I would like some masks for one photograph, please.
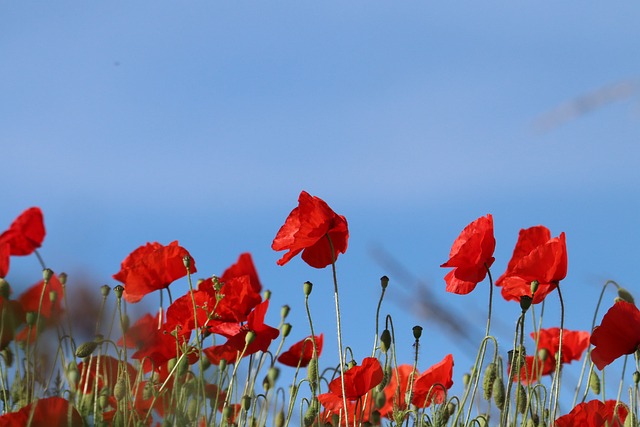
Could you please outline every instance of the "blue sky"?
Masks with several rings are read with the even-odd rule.
[[[52,269],[90,277],[96,288],[109,282],[127,253],[150,240],[166,243],[176,239],[194,255],[202,275],[219,274],[244,251],[251,251],[264,285],[274,291],[273,324],[282,303],[291,305],[296,340],[308,334],[302,308],[301,283],[314,281],[314,313],[330,338],[333,326],[330,270],[315,271],[296,259],[284,268],[274,265],[280,255],[270,250],[271,241],[303,189],[322,198],[350,221],[351,245],[338,266],[345,316],[345,341],[357,348],[356,359],[370,352],[379,276],[388,274],[392,281],[384,307],[405,335],[402,354],[409,363],[412,325],[421,324],[426,329],[420,364],[422,370],[453,351],[457,378],[469,367],[464,348],[434,320],[420,318],[401,298],[414,283],[401,283],[372,253],[383,248],[457,315],[483,326],[487,299],[486,285],[467,297],[444,294],[442,262],[446,261],[452,241],[467,223],[489,212],[494,215],[497,243],[494,277],[504,272],[520,228],[544,224],[556,235],[566,231],[570,269],[565,286],[568,328],[588,329],[600,284],[611,278],[637,291],[640,145],[637,83],[640,66],[637,41],[639,5],[630,2],[613,6],[547,2],[443,4],[413,1],[401,2],[140,2],[3,2],[0,6],[0,117],[0,143],[4,177],[0,186],[5,202],[0,217],[2,228],[29,205],[43,208],[48,232],[42,254]],[[631,85],[625,96],[542,132],[534,125],[557,110],[556,118],[582,96],[623,81]],[[40,275],[35,258],[13,261],[9,280],[16,289],[34,283]],[[519,309],[497,300],[496,316],[504,326],[505,346]],[[325,340],[332,363],[335,347],[331,338]],[[149,308],[158,300],[146,297]]]

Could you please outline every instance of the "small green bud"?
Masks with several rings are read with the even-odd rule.
[[[640,383],[640,372],[636,371],[634,371],[633,376],[633,380],[635,385],[639,385],[637,384]]]
[[[495,404],[498,409],[503,410],[505,403],[505,387],[503,382],[500,378],[493,382],[493,388],[492,393]]]
[[[121,299],[124,291],[124,287],[121,285],[116,285],[113,289],[117,299]]]
[[[253,331],[249,330],[246,335],[245,338],[245,342],[248,347],[256,338],[256,333]]]
[[[275,422],[275,427],[284,427],[285,423],[285,415],[284,410],[280,409],[276,415]]]
[[[307,281],[303,283],[303,291],[305,296],[309,296],[312,291],[313,285],[311,282]]]
[[[101,286],[101,295],[106,298],[109,294],[111,290],[111,288],[107,285],[106,284]]]
[[[381,286],[383,290],[386,289],[389,283],[389,278],[385,275],[380,278]]]
[[[114,387],[114,396],[118,402],[122,400],[126,397],[127,391],[126,377],[124,375],[120,375],[118,378],[116,383]]]
[[[228,364],[227,360],[225,359],[221,359],[218,366],[220,371],[223,372],[224,372]]]
[[[290,307],[287,305],[283,305],[281,309],[281,318],[284,319],[287,317],[290,311]]]
[[[516,389],[516,407],[517,411],[521,414],[525,414],[527,404],[527,400],[526,391],[524,387],[521,383],[519,383]]]
[[[28,311],[27,313],[26,311],[25,318],[26,324],[29,326],[34,326],[36,322],[37,318],[37,313],[36,313],[32,311]]]
[[[308,365],[307,366],[307,378],[313,390],[317,387],[318,371],[318,359],[316,358],[311,358]]]
[[[490,400],[492,396],[493,387],[493,383],[494,383],[497,377],[497,368],[495,363],[491,362],[486,367],[483,379],[483,384],[484,400]]]
[[[270,300],[272,293],[270,290],[265,290],[263,293],[263,297],[265,301]]]
[[[626,427],[634,427],[638,426],[637,418],[633,412],[634,411],[628,411],[627,417],[625,419],[623,426]]]
[[[92,354],[95,350],[97,347],[97,343],[94,341],[90,341],[82,344],[77,348],[75,353],[76,357],[81,358],[85,358]]]
[[[0,278],[0,297],[5,298],[3,299],[8,299],[10,295],[10,287],[9,283],[3,278]]]
[[[617,292],[618,293],[618,297],[622,300],[630,303],[635,305],[635,301],[633,296],[632,295],[627,289],[620,287]]]
[[[52,270],[48,268],[45,268],[43,271],[43,278],[45,282],[45,283],[49,281],[53,275],[54,274]]]
[[[66,286],[68,277],[67,273],[63,272],[59,274],[58,275],[58,279],[61,284],[63,287]]]
[[[536,294],[534,293],[538,290],[539,284],[540,283],[536,280],[533,280],[530,285],[531,293],[532,296]]]
[[[413,335],[417,342],[417,340],[419,340],[422,334],[422,332],[423,328],[420,326],[418,325],[413,327]]]
[[[462,378],[464,387],[467,388],[469,385],[471,379],[471,375],[468,373],[464,373]]]
[[[271,367],[267,372],[267,377],[272,385],[276,382],[279,377],[280,372],[279,368],[275,367]]]
[[[55,303],[56,302],[58,298],[58,294],[57,291],[50,291],[49,294],[49,300],[51,303]]]
[[[383,353],[385,353],[390,349],[391,343],[391,335],[389,329],[384,329],[380,337],[380,347]]]
[[[288,337],[291,331],[292,327],[293,326],[289,323],[284,323],[282,327],[282,333],[284,338]]]
[[[246,395],[244,395],[241,400],[241,407],[244,411],[248,411],[250,409],[252,400],[250,396]]]
[[[593,393],[597,395],[599,395],[601,391],[601,383],[598,375],[595,371],[591,370],[589,377],[589,386]]]

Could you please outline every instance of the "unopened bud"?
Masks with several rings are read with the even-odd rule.
[[[7,367],[11,367],[13,363],[14,359],[14,355],[10,347],[9,348],[8,346],[3,349],[1,353]]]
[[[245,342],[248,347],[256,338],[256,333],[253,331],[249,330],[246,335],[245,338]]]
[[[640,384],[640,372],[636,371],[633,374],[633,378],[634,384],[638,385],[639,382]]]
[[[265,301],[270,300],[272,293],[270,290],[265,290],[263,293],[263,297]]]
[[[307,366],[307,378],[313,389],[317,386],[318,370],[318,359],[314,357],[315,358],[311,358]]]
[[[285,338],[290,334],[292,327],[293,326],[289,323],[286,323],[282,325],[282,333]]]
[[[385,353],[390,349],[391,343],[391,335],[389,329],[384,329],[380,337],[380,347],[383,353]]]
[[[516,389],[516,407],[517,411],[521,414],[524,414],[526,410],[527,399],[526,392],[524,386],[520,383],[519,383]]]
[[[471,375],[468,373],[464,373],[462,378],[464,387],[468,387],[469,384],[471,379]]]
[[[290,311],[290,307],[287,305],[283,305],[281,309],[281,315],[282,319],[285,319],[288,315]]]
[[[597,395],[599,395],[601,390],[601,383],[598,375],[595,371],[591,370],[589,377],[589,386],[593,393]]]
[[[43,271],[43,278],[45,282],[48,282],[54,274],[52,270],[48,268],[45,268]]]
[[[56,302],[58,298],[58,294],[57,291],[53,290],[49,292],[49,300],[51,303],[55,303]]]
[[[534,293],[538,290],[539,284],[540,283],[536,280],[533,280],[530,285],[531,293],[532,296],[536,294]]]
[[[120,375],[122,376],[119,376],[116,383],[114,387],[114,397],[119,401],[125,398],[127,391],[126,378],[124,375]]]
[[[380,278],[380,281],[382,289],[386,289],[389,283],[389,278],[385,275]]]
[[[280,409],[276,415],[275,422],[275,427],[284,427],[285,423],[285,415],[284,410]]]
[[[82,344],[77,348],[75,353],[76,357],[80,358],[84,358],[87,357],[93,353],[97,347],[97,343],[94,341],[90,341]]]
[[[228,364],[227,360],[225,359],[221,359],[219,363],[218,367],[221,372],[224,372]]]
[[[303,283],[303,291],[305,296],[309,296],[312,291],[313,285],[311,282],[307,281]]]
[[[241,400],[241,406],[244,411],[248,411],[250,409],[252,400],[250,396],[246,395],[244,395]]]
[[[624,288],[620,287],[617,292],[618,293],[618,297],[622,300],[630,303],[635,305],[635,303],[634,299],[632,295],[629,291]]]
[[[503,381],[500,379],[496,379],[498,380],[494,381],[492,395],[497,408],[501,410],[504,408],[505,402],[505,389]]]
[[[491,362],[487,366],[484,373],[483,381],[483,385],[484,399],[487,400],[491,399],[492,395],[493,388],[493,384],[497,377],[497,369],[495,363]]]

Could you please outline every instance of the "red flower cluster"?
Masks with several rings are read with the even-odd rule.
[[[561,233],[558,237],[552,238],[549,230],[543,226],[536,226],[521,230],[513,254],[506,271],[496,282],[496,286],[502,287],[502,296],[509,301],[520,301],[522,296],[531,297],[531,281],[538,281],[538,288],[533,297],[533,304],[541,302],[548,294],[555,290],[559,282],[567,276],[567,254],[565,238],[565,234]]]
[[[451,249],[448,261],[440,266],[455,268],[445,276],[446,291],[458,294],[469,294],[486,276],[488,268],[492,265],[495,259],[493,255],[496,243],[493,231],[493,219],[490,214],[480,218],[467,225],[455,241]]]
[[[609,400],[604,403],[599,400],[592,400],[592,401],[580,403],[573,408],[570,413],[560,417],[555,420],[555,427],[574,427],[578,426],[583,427],[622,427],[629,411],[625,405],[620,404],[616,407],[616,400]]]
[[[591,343],[595,347],[591,352],[591,358],[594,364],[601,370],[619,357],[626,354],[631,354],[640,348],[640,312],[634,304],[623,301],[619,301],[614,304],[603,317],[601,324],[594,329],[591,336]]]
[[[434,402],[439,405],[444,402],[446,398],[446,391],[452,387],[453,383],[452,379],[454,362],[451,354],[447,354],[442,361],[434,365],[421,374],[415,381],[413,388],[413,396],[411,402],[418,407],[424,408],[429,406]]]
[[[278,232],[272,243],[272,249],[277,251],[288,250],[281,259],[277,261],[277,265],[284,265],[301,252],[303,260],[312,267],[323,268],[335,262],[339,253],[346,253],[349,235],[347,222],[344,216],[336,214],[322,199],[310,195],[303,190],[298,199],[299,205],[291,211],[284,224]]]
[[[539,332],[537,356],[526,356],[525,365],[520,372],[520,379],[524,384],[536,382],[544,375],[550,375],[555,371],[557,360],[557,356],[560,345],[560,329],[556,327],[552,328],[542,329]],[[573,331],[564,329],[563,334],[561,364],[567,364],[581,359],[582,355],[589,345],[589,341],[590,333],[583,331]],[[530,335],[535,341],[538,335],[534,332]],[[518,380],[514,376],[514,381]],[[539,356],[543,355],[542,360]]]
[[[76,409],[66,400],[60,397],[49,397],[40,399],[33,403],[27,405],[17,411],[0,416],[0,427],[22,427],[28,425],[32,427],[63,427],[80,427],[84,426],[83,419]]]

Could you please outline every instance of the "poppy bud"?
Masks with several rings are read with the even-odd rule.
[[[241,400],[241,406],[243,410],[247,411],[250,409],[251,405],[251,397],[247,395],[244,395]]]
[[[282,333],[285,338],[290,334],[292,327],[293,326],[289,323],[285,323],[282,327]]]
[[[275,383],[279,377],[280,370],[276,367],[272,367],[268,369],[267,376],[269,380],[272,384],[276,384]]]
[[[182,376],[188,372],[189,368],[188,358],[184,355],[182,358],[178,360],[178,362],[176,370],[176,376],[180,377],[181,376]]]
[[[191,262],[191,258],[189,255],[185,255],[183,258],[183,263],[185,267],[188,271],[190,270]]]
[[[601,390],[601,383],[598,375],[595,371],[591,370],[589,377],[589,386],[593,393],[597,395],[599,395]]]
[[[375,406],[377,409],[381,409],[385,404],[387,399],[385,393],[382,391],[376,391],[375,394]]]
[[[226,368],[228,363],[226,359],[221,359],[219,363],[218,367],[221,372],[224,372]]]
[[[537,355],[538,353],[538,358],[540,361],[544,362],[548,359],[549,355],[549,351],[546,349],[542,348],[538,350]]]
[[[357,362],[355,360],[351,360],[351,361],[347,363],[346,371],[347,370],[348,370],[356,366],[357,366]]]
[[[93,353],[97,347],[97,343],[94,341],[90,341],[82,344],[77,348],[75,353],[76,357],[80,358],[84,358],[89,356],[89,355]]]
[[[61,284],[63,287],[66,286],[68,275],[67,277],[67,273],[63,272],[58,275],[58,279]]]
[[[380,278],[381,286],[383,290],[386,289],[389,283],[389,278],[385,275]]]
[[[533,280],[530,285],[531,293],[532,297],[534,295],[537,290],[539,286],[539,282],[537,280]]]
[[[284,427],[285,423],[285,415],[284,410],[281,409],[276,415],[275,422],[275,427]]]
[[[5,298],[3,299],[8,299],[10,295],[10,287],[9,283],[3,278],[0,278],[0,297]]]
[[[104,394],[101,393],[98,399],[98,402],[100,409],[104,410],[108,405],[108,396]]]
[[[125,398],[127,392],[126,379],[124,375],[120,375],[122,376],[119,376],[116,383],[114,387],[114,397],[115,397],[117,401],[119,401]]]
[[[50,302],[55,303],[57,301],[58,295],[57,291],[50,291],[49,294],[49,298]]]
[[[30,326],[34,326],[36,322],[37,317],[36,313],[32,311],[28,311],[25,316],[25,320],[27,325]]]
[[[626,427],[634,427],[638,425],[637,421],[637,417],[635,415],[633,411],[628,411],[627,417],[625,419],[623,426]]]
[[[633,374],[633,380],[636,385],[640,382],[640,372],[636,371]]]
[[[290,311],[290,307],[287,305],[283,305],[281,309],[281,315],[282,319],[285,319],[288,315]]]
[[[101,292],[102,296],[106,298],[109,295],[111,288],[107,285],[106,284],[101,286]]]
[[[492,395],[493,388],[493,384],[497,377],[497,369],[495,363],[491,362],[487,366],[485,370],[483,381],[483,385],[484,399],[487,400],[491,399]]]
[[[3,358],[5,361],[6,366],[10,368],[12,366],[14,359],[14,355],[10,347],[9,348],[8,346],[3,349],[1,353]]]
[[[423,327],[417,325],[413,327],[413,335],[417,342],[417,340],[419,340],[422,334]]]
[[[233,416],[234,411],[232,407],[230,406],[225,406],[222,411],[224,419],[226,420],[230,420]]]
[[[124,291],[124,287],[122,285],[118,285],[113,288],[113,289],[117,299],[121,299]]]
[[[317,385],[318,371],[318,361],[316,357],[310,359],[309,363],[307,366],[307,378],[313,390],[314,388],[314,391]]]
[[[533,299],[532,297],[524,295],[525,296],[521,296],[520,301],[520,305],[523,313],[525,313],[530,307],[532,303]]]
[[[620,299],[627,302],[631,303],[635,305],[635,303],[634,299],[632,295],[629,291],[624,288],[620,287],[617,292]]]
[[[498,380],[494,381],[492,395],[497,408],[503,411],[505,403],[505,387],[503,381],[500,379],[496,379]]]
[[[391,335],[389,329],[384,329],[380,337],[380,347],[383,353],[385,353],[389,350],[391,343]]]
[[[462,378],[464,387],[468,387],[469,384],[471,379],[471,375],[469,373],[465,373]]]
[[[307,281],[303,283],[303,291],[305,296],[309,296],[312,290],[313,286],[313,285],[311,282]]]
[[[256,338],[256,333],[253,331],[249,330],[246,335],[245,338],[245,342],[248,347]]]
[[[517,411],[521,414],[524,414],[526,410],[527,400],[526,392],[524,386],[520,383],[519,383],[516,390],[516,407]]]
[[[43,271],[43,278],[45,282],[48,282],[54,274],[52,270],[48,268],[45,268]]]
[[[265,290],[263,293],[263,297],[265,301],[270,300],[272,293],[270,290]]]

